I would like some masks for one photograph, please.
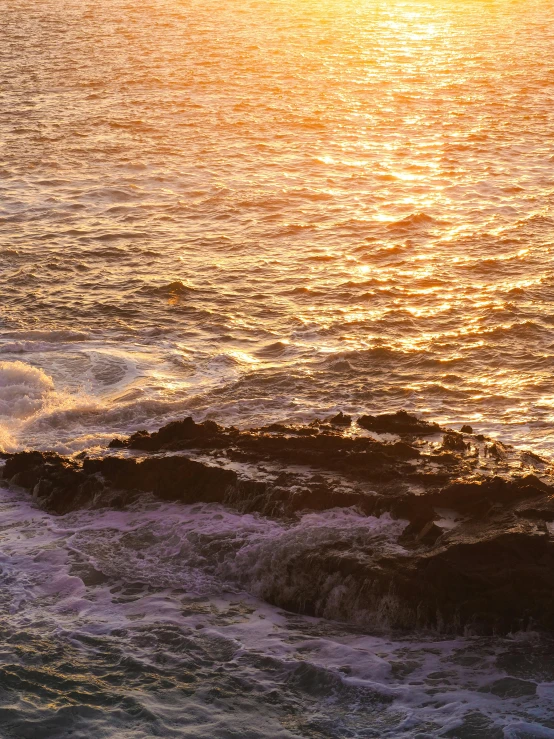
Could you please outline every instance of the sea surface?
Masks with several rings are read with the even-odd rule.
[[[340,410],[354,415],[404,409],[457,428],[460,423],[548,457],[554,452],[554,2],[546,0],[0,0],[0,448],[8,452],[32,447],[69,454],[102,449],[111,438],[189,415],[244,427],[274,421],[308,422]],[[275,609],[258,598],[263,578],[275,578],[307,542],[366,537],[370,546],[388,546],[402,522],[362,517],[352,510],[305,515],[292,525],[211,505],[181,506],[146,501],[131,512],[87,511],[51,518],[19,490],[0,487],[0,737],[61,738],[233,737],[525,739],[554,736],[554,641],[532,632],[494,639],[361,631],[352,625],[312,619]]]

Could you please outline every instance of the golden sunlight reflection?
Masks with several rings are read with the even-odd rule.
[[[0,539],[2,658],[0,665],[0,737],[249,738],[441,737],[482,739],[554,737],[554,114],[554,0],[0,0]]]

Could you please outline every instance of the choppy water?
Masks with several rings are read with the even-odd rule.
[[[157,425],[187,413],[242,425],[268,420],[309,419],[340,409],[356,413],[408,408],[446,423],[470,422],[476,429],[542,452],[553,452],[554,198],[554,4],[548,0],[345,0],[143,0],[0,0],[0,445],[9,451],[27,446],[71,452],[103,444],[115,434]],[[345,521],[302,519],[297,537],[265,519],[245,520],[225,511],[174,509],[52,520],[4,490],[2,535],[4,632],[1,730],[8,736],[123,736],[492,737],[554,736],[548,644],[542,643],[535,663],[527,634],[506,642],[412,642],[369,636],[276,612],[257,599],[259,581],[243,581],[251,546],[282,553],[322,529],[340,537]],[[214,535],[210,516],[238,538],[222,568],[202,548]],[[537,682],[538,694],[520,685],[504,698],[485,687],[510,676]]]

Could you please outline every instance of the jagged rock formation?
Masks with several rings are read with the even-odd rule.
[[[353,506],[366,515],[379,516],[386,512],[407,522],[394,554],[370,550],[355,539],[348,546],[306,547],[286,569],[286,583],[271,581],[261,594],[271,602],[304,613],[350,619],[354,613],[401,628],[428,627],[450,630],[505,631],[525,627],[554,628],[554,542],[548,525],[554,521],[554,489],[549,464],[532,453],[520,452],[465,429],[463,433],[422,421],[404,412],[360,417],[357,427],[379,434],[395,434],[386,440],[355,429],[350,418],[342,414],[305,426],[272,425],[247,431],[222,427],[211,421],[198,424],[189,418],[171,423],[154,433],[140,431],[125,440],[115,439],[104,457],[68,459],[51,453],[25,452],[9,456],[3,469],[3,478],[32,492],[40,506],[59,515],[77,508],[130,505],[146,493],[182,503],[219,502],[243,511],[288,518],[310,511]],[[338,581],[349,596],[329,610],[330,591]]]

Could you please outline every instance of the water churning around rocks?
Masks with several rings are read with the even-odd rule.
[[[551,523],[545,488],[553,448],[553,91],[554,5],[548,0],[141,0],[0,0],[0,452],[54,451],[64,471],[90,473],[76,506],[73,493],[48,512],[49,480],[20,477],[0,487],[0,735],[8,737],[169,737],[382,738],[524,739],[554,736],[552,637],[493,617],[484,633],[442,628],[437,613],[410,612],[424,632],[403,622],[403,636],[386,630],[395,616],[393,598],[372,612],[362,580],[375,563],[402,556],[454,565],[466,556],[443,561],[439,543],[504,530],[511,556],[525,539],[514,568],[529,564],[549,578]],[[186,416],[231,427],[236,441],[251,427],[265,427],[278,459],[257,461],[246,474],[242,448],[222,462],[224,449],[196,450],[195,464],[216,464],[219,483],[208,471],[200,500],[156,496],[137,478],[132,490],[99,489],[110,459],[148,458],[151,469],[199,470],[172,458],[188,451],[166,448],[154,431]],[[307,470],[316,418],[343,438],[325,462],[342,475],[357,460],[359,477],[336,486]],[[421,465],[437,484],[424,517],[388,504],[398,480],[415,480]],[[376,418],[402,409],[418,415],[421,444],[406,440],[403,413],[396,428],[378,428]],[[475,474],[479,494],[467,501],[452,478]],[[440,508],[441,475],[451,483],[447,509]],[[277,450],[292,426],[309,431]],[[435,439],[435,422],[454,431]],[[509,618],[518,619],[525,603],[515,602]],[[379,511],[367,500],[389,494]],[[461,593],[462,576],[444,590]],[[544,615],[550,617],[551,601],[546,587]]]

